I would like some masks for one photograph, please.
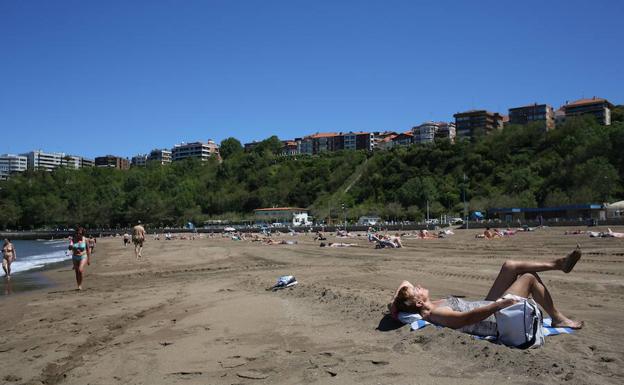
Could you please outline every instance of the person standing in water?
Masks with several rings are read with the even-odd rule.
[[[142,258],[142,250],[145,239],[145,228],[141,225],[141,221],[139,220],[137,225],[133,227],[132,236],[132,240],[135,247],[135,255],[136,259]]]
[[[6,277],[10,280],[11,270],[11,263],[17,259],[14,245],[7,239],[4,239],[4,243],[2,249],[3,256],[2,265]]]

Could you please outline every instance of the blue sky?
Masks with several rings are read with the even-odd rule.
[[[597,95],[624,104],[623,0],[566,1],[331,1],[271,0],[167,1],[1,0],[0,11],[0,153],[17,153],[40,149],[93,157],[108,154],[130,156],[157,148],[169,148],[178,142],[236,137],[243,142],[275,135],[285,139],[321,131],[378,130],[405,130],[426,120],[451,120],[455,112],[479,107],[506,113],[507,108],[539,101],[558,107],[566,101]]]

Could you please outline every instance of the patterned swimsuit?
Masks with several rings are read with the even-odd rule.
[[[494,315],[491,315],[485,319],[474,324],[465,326],[456,330],[474,335],[483,336],[497,336],[497,327],[496,320]],[[491,304],[494,301],[468,301],[455,297],[447,297],[440,306],[445,306],[450,308],[455,311],[462,312],[466,312],[476,308]]]

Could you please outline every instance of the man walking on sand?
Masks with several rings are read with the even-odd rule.
[[[139,220],[137,225],[133,227],[132,236],[132,240],[134,244],[135,248],[135,255],[136,259],[140,259],[142,256],[142,252],[143,244],[145,240],[145,228],[141,225],[141,221]]]

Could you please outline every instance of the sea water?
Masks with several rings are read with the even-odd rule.
[[[17,259],[11,265],[11,274],[42,268],[47,265],[71,259],[71,255],[68,250],[69,243],[66,238],[59,240],[16,240],[12,241],[16,251]],[[4,243],[0,239],[0,245]],[[0,269],[0,274],[4,273]]]

